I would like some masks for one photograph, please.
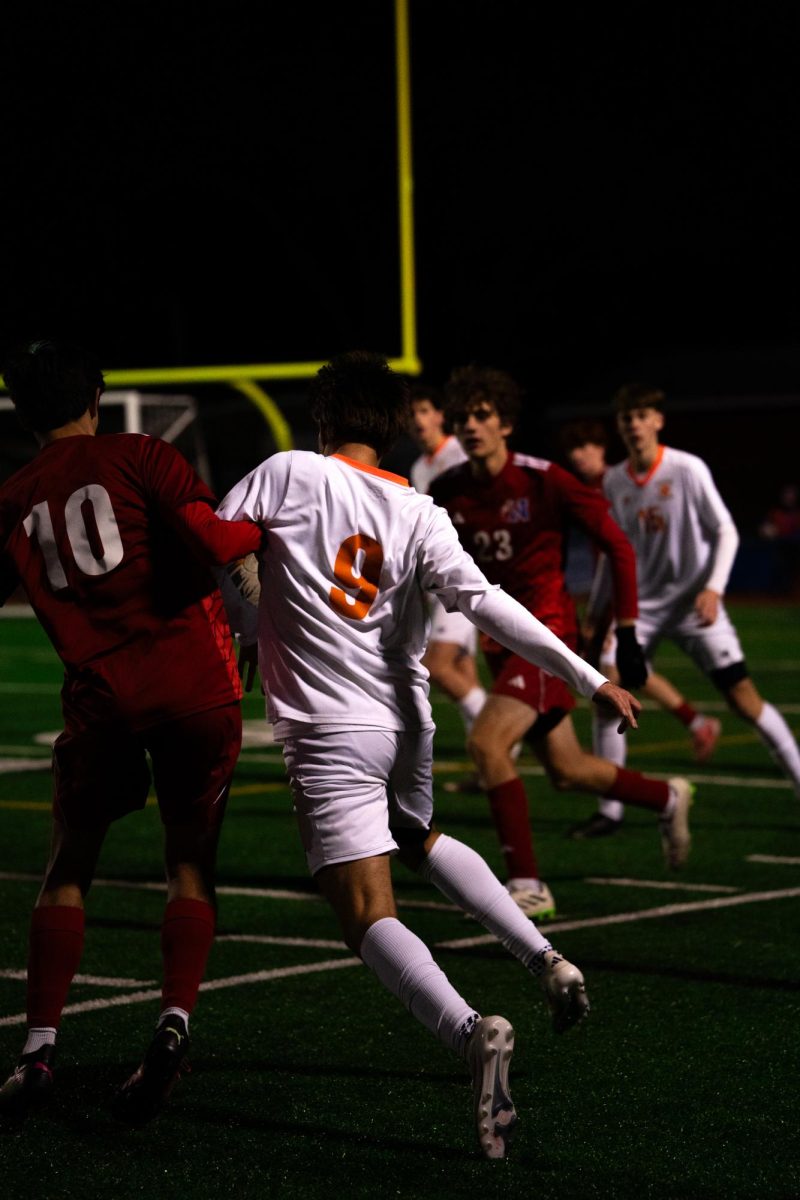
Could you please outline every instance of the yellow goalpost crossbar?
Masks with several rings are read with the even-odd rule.
[[[398,228],[401,329],[401,356],[388,359],[391,368],[403,374],[418,375],[422,366],[417,356],[414,239],[410,50],[408,0],[394,0],[396,84]],[[292,448],[291,431],[278,406],[257,381],[286,381],[312,378],[324,362],[266,363],[161,368],[113,369],[103,372],[108,387],[136,387],[214,383],[227,383],[245,395],[259,410],[269,426],[278,449],[283,450]]]

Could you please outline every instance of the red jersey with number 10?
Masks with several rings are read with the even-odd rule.
[[[566,536],[569,525],[576,522],[609,557],[615,585],[616,613],[618,620],[637,616],[636,561],[630,542],[609,514],[609,504],[599,491],[589,488],[564,469],[548,461],[512,452],[498,475],[480,479],[472,474],[469,462],[454,468],[435,480],[430,490],[434,501],[447,509],[461,542],[492,583],[498,584],[562,639],[577,632],[577,613],[565,581]]]
[[[178,451],[161,440],[133,434],[65,437],[44,446],[35,459],[10,478],[0,490],[0,603],[20,581],[32,606],[67,670],[63,695],[67,721],[123,720],[137,730],[235,701],[242,695],[226,616],[213,573],[196,559],[176,531],[176,511],[195,500],[216,504],[214,496]],[[261,543],[258,528],[230,525],[231,559]],[[243,532],[253,544],[242,549]]]

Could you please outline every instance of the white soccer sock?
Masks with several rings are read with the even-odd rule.
[[[531,967],[534,959],[552,946],[530,919],[524,915],[506,888],[497,878],[483,859],[467,845],[447,835],[440,835],[418,871],[420,875],[435,886],[451,901],[470,914],[498,938],[507,949],[527,967]]]
[[[626,737],[617,732],[620,717],[606,715],[592,705],[592,744],[595,755],[604,758],[621,767],[626,764]],[[599,797],[598,802],[598,809],[605,816],[614,821],[621,821],[624,816],[624,806],[620,801],[610,797]]]
[[[185,1010],[179,1007],[169,1007],[161,1012],[158,1022],[158,1027],[165,1018],[171,1015],[176,1015],[182,1018],[186,1026],[187,1032],[189,1025],[189,1013]]]
[[[360,950],[362,959],[385,987],[401,1000],[411,1013],[446,1045],[461,1055],[478,1015],[475,1011],[458,993],[434,961],[427,946],[410,930],[395,918],[383,918],[371,925],[362,941]]]
[[[40,1049],[43,1045],[55,1043],[57,1031],[52,1027],[29,1027],[27,1033],[27,1039],[22,1051],[22,1055],[34,1052]]]
[[[480,686],[475,686],[463,697],[456,703],[468,734],[484,704],[487,696],[485,689]]]
[[[774,760],[793,783],[796,795],[800,798],[800,750],[786,721],[773,705],[764,702],[762,712],[755,724],[758,733]]]

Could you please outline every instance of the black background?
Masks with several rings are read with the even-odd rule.
[[[419,348],[426,377],[440,383],[454,364],[474,360],[514,370],[529,392],[520,438],[552,453],[553,416],[607,404],[612,390],[631,377],[646,377],[696,407],[696,447],[736,477],[746,456],[767,490],[792,471],[798,410],[771,408],[768,396],[799,392],[797,19],[790,6],[548,6],[504,0],[410,0]],[[335,5],[296,0],[292,5],[179,3],[129,5],[12,3],[4,8],[3,268],[1,350],[23,337],[57,332],[93,345],[108,368],[313,360],[359,345],[399,355],[393,12],[390,0],[354,0]],[[726,433],[725,395],[765,396],[744,437]],[[207,392],[216,444],[229,423],[253,420],[243,403]],[[286,395],[293,416],[303,409]]]

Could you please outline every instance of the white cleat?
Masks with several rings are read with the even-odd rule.
[[[527,886],[514,887],[513,883],[505,885],[512,898],[524,915],[531,919],[554,918],[556,911],[554,898],[548,886],[540,882],[537,889]]]
[[[670,869],[678,869],[685,865],[689,855],[691,844],[691,836],[689,826],[689,809],[693,801],[695,788],[687,779],[676,777],[669,780],[670,792],[676,801],[670,815],[664,814],[659,819],[659,829],[665,862]]]
[[[566,960],[554,950],[545,951],[544,960],[545,965],[541,978],[541,984],[552,1019],[553,1028],[556,1033],[563,1033],[581,1021],[591,1011],[583,976],[578,968]]]
[[[479,1141],[484,1155],[491,1159],[505,1158],[518,1120],[509,1091],[509,1068],[514,1046],[514,1030],[504,1017],[495,1015],[478,1019],[468,1041],[465,1056],[472,1073],[476,1124]]]

